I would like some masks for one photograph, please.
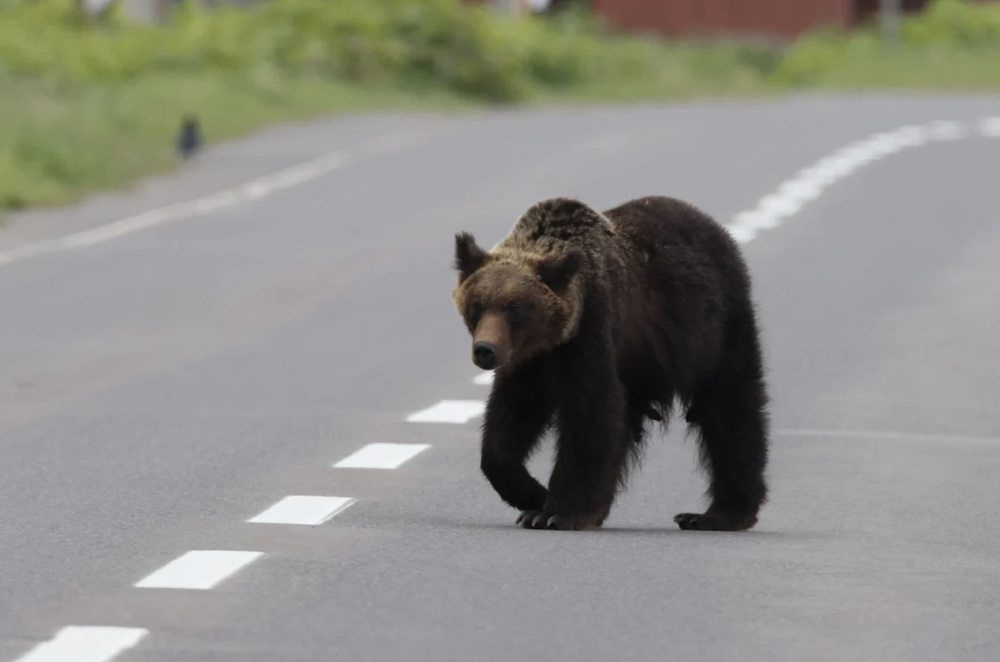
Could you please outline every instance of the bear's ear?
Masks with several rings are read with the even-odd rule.
[[[455,256],[453,266],[458,272],[461,280],[466,279],[483,265],[488,253],[479,246],[471,233],[465,232],[455,234]]]
[[[572,278],[579,270],[583,262],[583,254],[581,250],[575,247],[569,249],[562,254],[546,257],[537,264],[536,271],[543,282],[554,291],[559,291],[568,286]]]

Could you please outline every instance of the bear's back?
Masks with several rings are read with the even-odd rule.
[[[560,254],[570,247],[577,247],[590,254],[606,251],[615,242],[615,231],[608,219],[584,203],[573,199],[557,197],[538,202],[523,213],[506,237],[492,249],[496,252],[520,252],[542,255]]]
[[[674,305],[684,299],[696,308],[720,306],[732,293],[744,291],[748,284],[748,276],[738,245],[726,229],[713,218],[690,203],[668,196],[650,196],[631,200],[603,212],[615,229],[619,245],[630,267],[631,278],[659,292]]]
[[[656,246],[662,249],[672,246],[706,247],[721,241],[728,242],[730,238],[728,233],[721,225],[700,209],[685,201],[667,196],[649,196],[630,200],[603,212],[622,240],[644,246]]]

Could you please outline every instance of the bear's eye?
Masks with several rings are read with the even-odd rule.
[[[517,314],[522,310],[521,305],[517,302],[509,302],[506,307],[507,311],[512,314]]]
[[[482,305],[477,301],[469,304],[468,310],[468,314],[471,318],[476,319],[481,315],[482,309]]]

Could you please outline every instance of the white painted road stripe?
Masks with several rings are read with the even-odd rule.
[[[826,187],[852,174],[869,163],[907,148],[924,145],[930,141],[952,141],[973,136],[970,122],[938,120],[919,126],[903,126],[891,131],[879,133],[846,146],[797,173],[795,177],[781,184],[774,193],[761,199],[755,208],[738,213],[726,227],[737,242],[746,243],[753,240],[761,231],[776,228],[785,220],[795,215],[808,202],[818,197]],[[985,117],[976,122],[979,136],[1000,137],[1000,117]]]
[[[860,430],[847,430],[805,428],[807,429],[773,429],[773,434],[783,436],[822,437],[845,438],[880,439],[911,441],[964,442],[969,443],[1000,444],[1000,438],[945,434],[934,434],[890,431]]]
[[[464,424],[483,413],[485,406],[484,402],[479,400],[443,400],[428,408],[411,414],[406,420],[410,422],[441,423]]]
[[[1000,117],[991,117],[989,118],[985,118],[979,122],[979,129],[982,135],[992,138],[996,138],[1000,137]]]
[[[209,589],[261,556],[262,552],[248,551],[197,550],[193,550],[186,553],[136,583],[135,587],[144,588]]]
[[[956,140],[964,137],[966,130],[962,123],[954,121],[937,121],[929,123],[926,127],[928,134],[932,139],[941,140]]]
[[[352,505],[356,500],[349,497],[333,497],[292,495],[284,498],[258,515],[248,520],[249,523],[295,524],[303,525],[319,525],[329,520]]]
[[[0,252],[0,266],[45,254],[82,248],[109,241],[130,234],[171,222],[203,215],[270,195],[276,192],[301,185],[347,165],[352,161],[351,155],[344,151],[338,150],[286,169],[268,174],[240,185],[205,196],[150,210],[87,230],[25,245]],[[390,134],[379,138],[358,150],[359,156],[388,153],[423,140],[419,135]]]
[[[31,257],[54,252],[77,249],[105,242],[130,234],[174,221],[198,216],[265,196],[280,190],[294,187],[344,166],[350,161],[346,153],[337,151],[306,163],[253,180],[242,185],[199,198],[151,210],[87,230],[72,234],[26,245],[0,252],[0,266]]]
[[[15,660],[15,662],[107,662],[123,651],[133,647],[148,634],[148,630],[139,628],[88,626],[66,626],[58,631],[53,638],[38,645],[33,649]]]
[[[333,465],[337,468],[395,469],[421,452],[429,448],[430,444],[388,443],[373,443],[366,446]]]

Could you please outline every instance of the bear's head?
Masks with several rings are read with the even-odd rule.
[[[472,358],[475,365],[486,371],[516,364],[552,349],[571,336],[578,320],[581,306],[580,270],[583,262],[583,252],[576,248],[569,248],[558,254],[540,255],[511,251],[489,252],[480,247],[471,233],[461,232],[456,235],[454,267],[458,273],[458,285],[453,294],[456,307],[472,337]]]

